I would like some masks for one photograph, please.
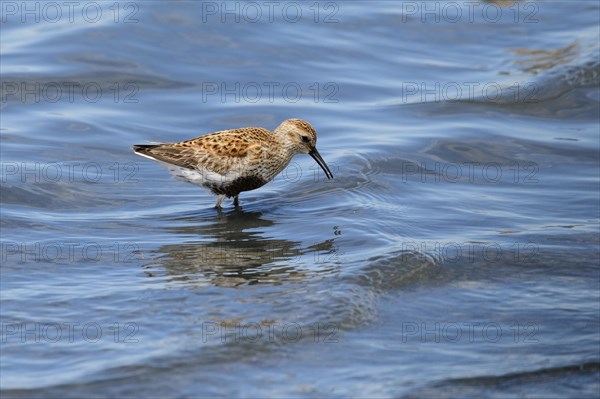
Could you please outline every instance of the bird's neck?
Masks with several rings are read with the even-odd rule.
[[[282,151],[285,155],[291,159],[293,156],[302,152],[300,146],[294,141],[292,139],[289,133],[285,131],[278,131],[276,128],[275,133],[282,149]]]

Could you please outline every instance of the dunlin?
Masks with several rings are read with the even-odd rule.
[[[329,179],[334,177],[316,149],[316,130],[307,122],[300,119],[289,119],[282,122],[272,133],[268,129],[251,127],[220,131],[177,143],[164,143],[153,145],[134,145],[133,150],[137,154],[157,161],[167,168],[175,177],[208,189],[217,196],[216,207],[220,209],[223,199],[233,197],[235,206],[239,205],[239,192],[257,189],[270,181],[285,168],[296,154],[307,153],[318,163]]]

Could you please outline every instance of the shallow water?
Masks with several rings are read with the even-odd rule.
[[[153,1],[66,6],[59,4],[60,16],[42,3],[2,3],[2,153],[1,382],[3,397],[198,397],[202,396],[279,397],[596,397],[600,389],[599,268],[599,6],[594,2],[423,2],[205,3]],[[130,145],[153,141],[175,141],[218,130],[244,126],[273,127],[290,116],[308,119],[319,132],[319,150],[336,177],[329,182],[310,157],[298,156],[286,171],[265,187],[241,195],[241,210],[227,202],[221,214],[213,210],[214,198],[197,187],[173,180],[162,167],[131,153]]]

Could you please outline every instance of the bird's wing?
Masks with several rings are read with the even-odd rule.
[[[242,128],[217,132],[176,143],[168,143],[156,145],[134,145],[134,151],[138,154],[165,163],[189,169],[204,170],[222,175],[242,173],[241,169],[245,163],[244,158],[249,157],[253,158],[262,152],[260,143],[266,140],[273,140],[273,134],[264,128]]]

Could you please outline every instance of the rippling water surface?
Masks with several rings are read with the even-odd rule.
[[[5,397],[198,397],[202,396],[289,397],[597,397],[600,389],[599,272],[599,5],[594,1],[396,2],[234,3],[153,1],[65,6],[15,2],[2,2],[2,142],[1,388]],[[214,198],[198,188],[172,179],[159,165],[133,155],[130,146],[148,141],[178,141],[209,132],[243,126],[273,127],[288,117],[307,118],[318,130],[320,151],[336,177],[329,182],[310,157],[300,156],[268,186],[241,195],[241,210],[227,202],[222,214],[213,210]]]

